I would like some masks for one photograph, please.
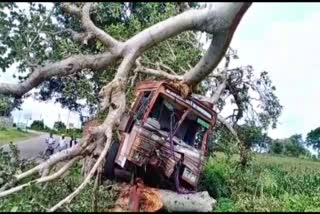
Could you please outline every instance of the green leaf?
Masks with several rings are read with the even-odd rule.
[[[10,212],[17,212],[18,208],[18,206],[15,206],[11,208]]]

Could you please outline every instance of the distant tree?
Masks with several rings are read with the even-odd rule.
[[[320,149],[320,127],[319,127],[315,129],[310,131],[307,135],[306,142],[307,145],[312,147],[313,149],[317,150],[318,154],[319,157]]]
[[[57,121],[54,123],[54,127],[53,128],[59,131],[61,131],[66,130],[66,126],[63,122],[59,121]]]
[[[41,120],[34,120],[31,125],[31,127],[30,125],[31,129],[38,130],[44,130],[45,128],[44,122]]]
[[[306,153],[305,148],[304,148],[301,146],[292,142],[288,142],[290,143],[285,143],[284,146],[284,154],[288,156],[292,156],[297,157],[300,155],[305,155]]]
[[[244,168],[247,164],[249,159],[249,153],[252,147],[255,146],[259,145],[264,140],[264,136],[265,136],[262,132],[263,128],[261,127],[256,125],[256,123],[252,122],[248,122],[248,123],[241,125],[237,126],[236,129],[240,142],[242,142],[240,145],[240,163]]]
[[[284,149],[283,145],[279,139],[277,139],[273,141],[270,147],[270,153],[277,154],[282,154]]]
[[[285,155],[298,157],[300,155],[305,155],[307,154],[307,150],[308,149],[304,148],[304,142],[301,134],[296,134],[294,135],[293,135],[287,139],[284,140],[286,140],[284,146],[285,144]]]
[[[283,154],[287,156],[292,156],[297,157],[301,155],[304,155],[302,156],[308,155],[308,151],[304,146],[305,143],[304,142],[301,134],[297,134],[293,135],[288,138],[278,139],[274,140],[272,144],[271,145],[270,152],[276,154]]]
[[[270,147],[271,147],[273,140],[273,139],[266,134],[265,133],[263,141],[259,144],[259,146],[265,149],[267,150],[265,151],[270,151]]]
[[[300,145],[303,145],[304,143],[303,139],[301,134],[297,134],[293,135],[290,137],[289,138],[292,143]]]
[[[239,126],[237,129],[239,134],[238,135],[239,139],[243,141],[246,148],[249,149],[253,147],[255,145],[262,145],[265,135],[262,132],[262,128],[253,124],[246,124]]]

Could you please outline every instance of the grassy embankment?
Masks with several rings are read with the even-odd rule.
[[[315,211],[320,212],[320,161],[309,160],[305,159],[291,157],[275,156],[268,154],[263,155],[261,154],[254,155],[250,165],[246,170],[241,170],[235,162],[240,157],[234,156],[228,162],[222,153],[217,153],[216,156],[209,159],[205,168],[202,183],[202,188],[206,189],[217,199],[218,203],[216,211],[293,211],[298,212]]]
[[[24,131],[21,131],[14,128],[9,128],[11,129],[0,129],[0,145],[8,143],[11,141],[14,142],[18,140],[21,140],[26,139],[35,135],[35,134]]]

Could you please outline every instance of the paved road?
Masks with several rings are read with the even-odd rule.
[[[17,147],[20,152],[19,157],[20,155],[20,159],[29,159],[33,157],[35,157],[40,153],[44,151],[46,147],[45,140],[49,135],[48,133],[37,132],[33,132],[38,135],[37,136],[24,140],[16,142]],[[4,145],[3,147],[5,151],[8,151],[9,150],[9,146],[8,145]],[[54,135],[54,137],[56,140],[56,142],[58,142],[60,138],[60,136]],[[66,137],[67,142],[71,141],[70,140],[70,138]]]

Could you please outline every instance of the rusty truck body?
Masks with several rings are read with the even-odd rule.
[[[184,97],[178,89],[168,82],[151,80],[140,82],[135,89],[135,99],[128,114],[123,115],[119,129],[121,134],[121,139],[119,143],[114,143],[107,156],[107,169],[110,176],[119,176],[134,172],[139,176],[142,176],[153,185],[158,185],[162,184],[176,188],[178,182],[181,188],[189,190],[195,190],[198,184],[201,171],[202,171],[209,137],[216,122],[216,112],[212,110],[212,106],[208,103],[201,101],[192,95]]]

